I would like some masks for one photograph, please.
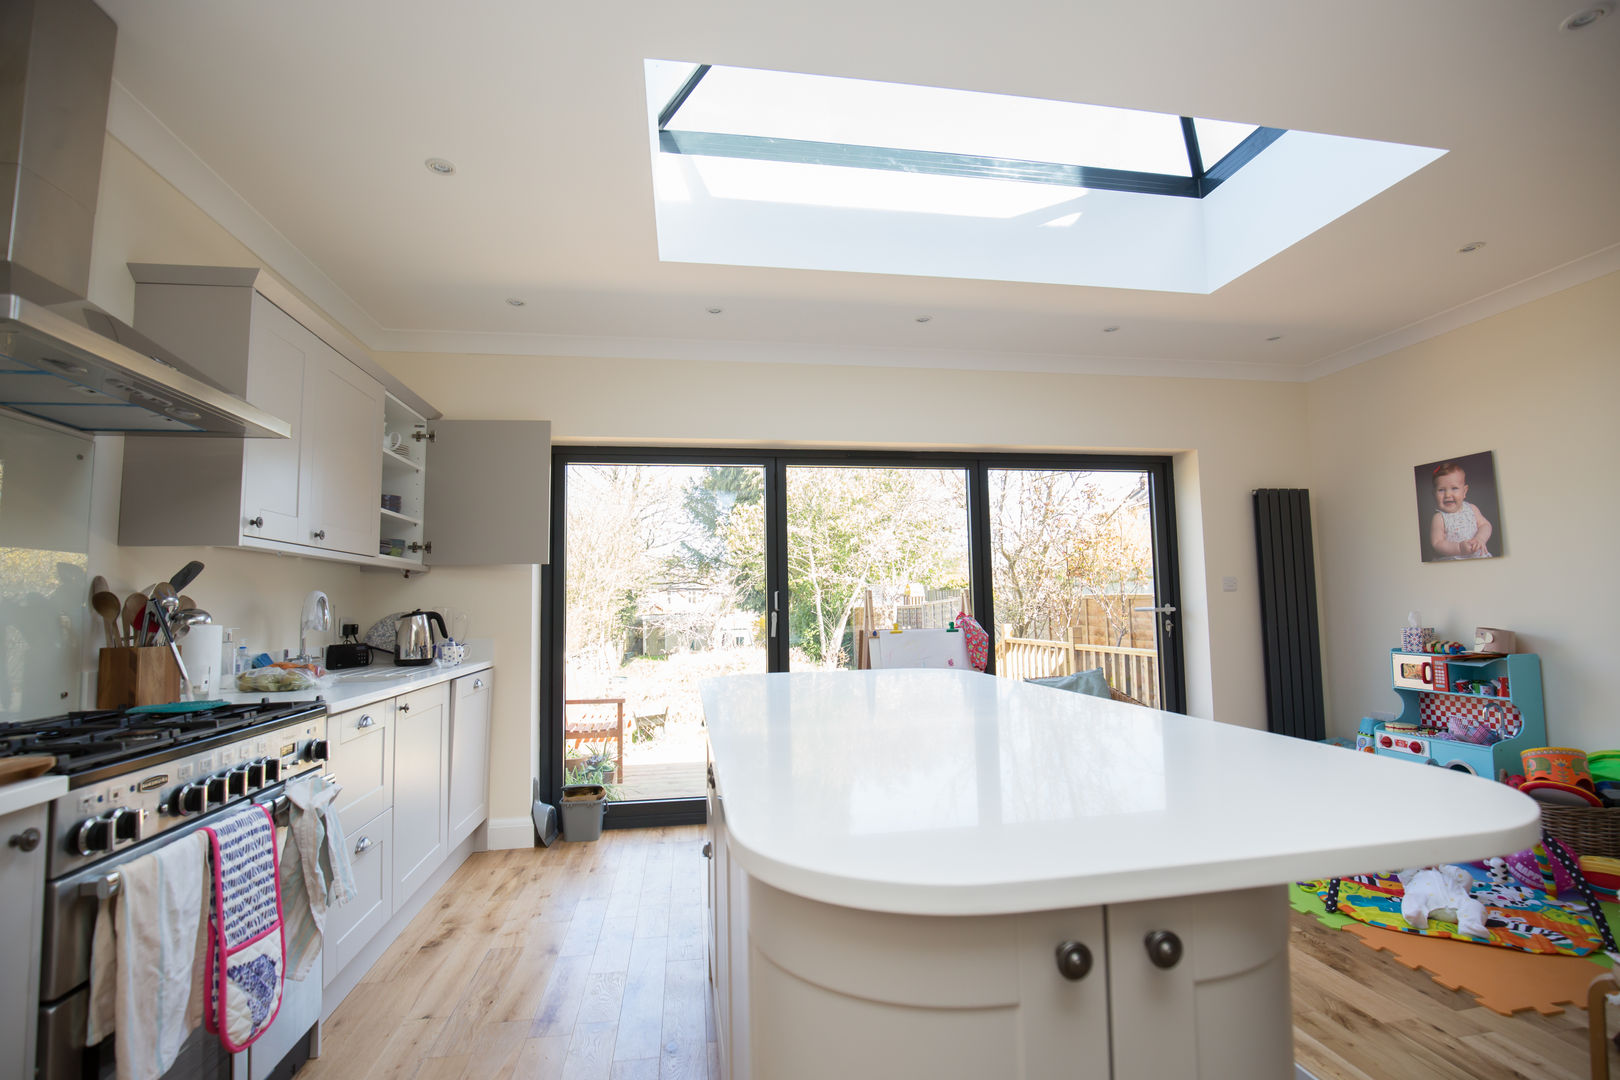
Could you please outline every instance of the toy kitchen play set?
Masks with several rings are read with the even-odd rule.
[[[1393,720],[1363,719],[1356,748],[1381,755],[1453,769],[1500,781],[1521,771],[1521,750],[1547,745],[1539,655],[1513,652],[1515,641],[1510,632],[1488,628],[1477,629],[1472,651],[1459,642],[1436,640],[1431,628],[1419,627],[1415,618],[1402,634],[1402,646],[1391,651],[1392,687],[1403,703],[1401,713]]]

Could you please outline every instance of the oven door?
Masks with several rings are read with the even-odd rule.
[[[40,987],[41,1002],[37,1073],[39,1080],[73,1080],[114,1075],[112,1038],[95,1047],[85,1047],[85,1034],[88,1009],[91,944],[99,902],[93,894],[96,883],[108,877],[122,866],[241,809],[246,804],[239,801],[83,869],[46,884]],[[216,1037],[198,1028],[187,1041],[176,1064],[164,1080],[227,1080],[231,1075],[231,1057]],[[253,793],[252,802],[270,803],[284,791],[284,784]]]

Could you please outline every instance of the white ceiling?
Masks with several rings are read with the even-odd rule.
[[[116,79],[257,214],[308,261],[280,257],[245,236],[263,258],[374,349],[813,361],[1300,378],[1364,358],[1538,290],[1620,266],[1620,11],[1577,33],[1559,31],[1563,18],[1596,0],[1367,0],[1342,5],[1280,0],[1000,0],[823,0],[815,5],[746,0],[564,4],[555,0],[277,0],[100,0],[120,26]],[[1210,295],[861,274],[660,263],[656,247],[641,62],[653,57],[899,81],[1140,108],[1449,149],[1439,161]],[[455,177],[435,177],[421,162],[435,155],[456,163]]]

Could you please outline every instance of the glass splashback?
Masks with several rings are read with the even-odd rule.
[[[89,578],[87,567],[93,443],[89,440],[0,414],[0,722],[47,717],[80,707],[78,670],[88,618]]]

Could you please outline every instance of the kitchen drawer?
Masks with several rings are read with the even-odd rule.
[[[450,699],[450,687],[448,682],[430,686],[401,695],[394,700],[397,708],[400,712],[419,711],[435,707],[448,708]]]
[[[387,700],[364,708],[351,710],[331,717],[329,723],[329,771],[342,788],[334,804],[345,832],[349,834],[392,807],[394,798],[394,700]]]
[[[357,895],[348,904],[328,908],[323,957],[323,982],[330,983],[358,954],[386,922],[392,911],[392,811],[386,811],[345,838],[350,850]]]

